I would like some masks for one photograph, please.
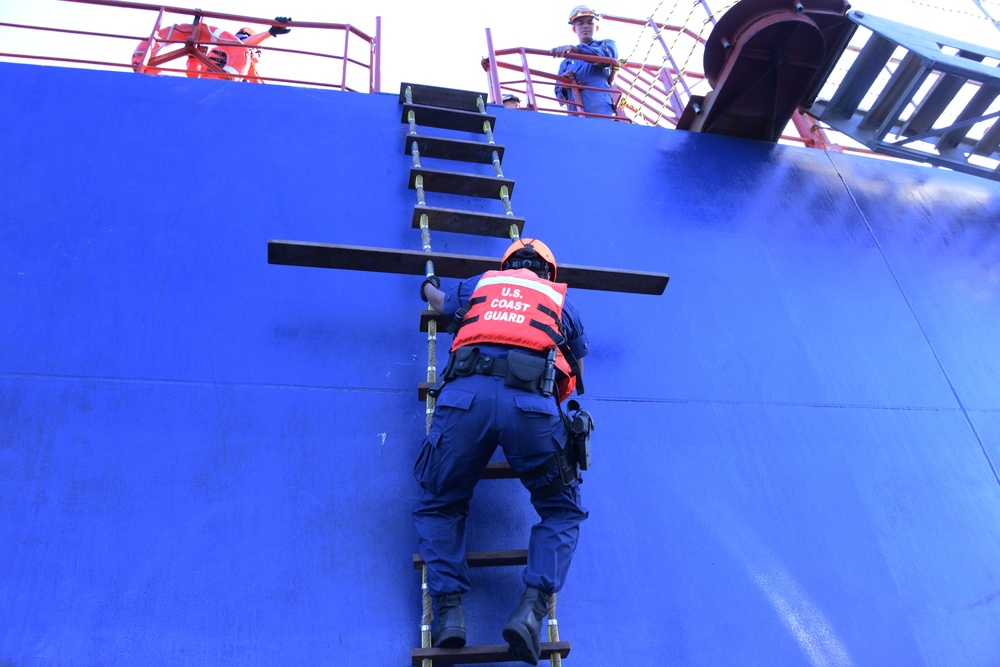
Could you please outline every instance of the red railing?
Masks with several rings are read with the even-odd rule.
[[[279,38],[281,44],[297,47],[271,46],[279,40],[270,39],[252,49],[265,55],[257,76],[235,76],[224,71],[204,54],[218,42],[206,41],[193,31],[188,38],[157,39],[161,30],[172,25],[213,25],[232,34],[247,24],[261,31],[278,24],[274,19],[116,0],[62,0],[96,7],[90,20],[98,24],[97,29],[87,30],[0,22],[0,29],[19,32],[10,34],[31,35],[32,39],[21,39],[23,50],[0,53],[1,59],[61,63],[103,69],[129,69],[159,74],[227,78],[330,88],[359,92],[380,92],[381,20],[377,17],[374,37],[349,24],[295,21],[285,24],[292,32]],[[102,25],[123,26],[140,34],[125,34],[101,30]],[[164,54],[155,60],[155,68],[149,65],[158,47],[164,47]],[[224,43],[227,48],[239,48],[239,41]],[[177,55],[166,54],[170,45],[175,47]],[[2,43],[9,44],[18,40],[3,39]],[[133,63],[133,52],[138,64]]]
[[[601,117],[667,127],[675,126],[693,89],[700,85],[707,91],[703,74],[690,70],[680,70],[662,35],[674,33],[675,39],[685,39],[692,50],[703,41],[689,29],[622,17],[603,15],[602,23],[614,22],[653,29],[657,40],[666,54],[661,65],[575,54],[574,58],[582,61],[620,66],[611,87],[616,109],[614,115],[586,114],[582,110],[578,92],[588,88],[556,75],[558,63],[549,50],[523,47],[494,50],[491,31],[487,28],[488,57],[481,62],[487,73],[492,101],[498,103],[506,92],[526,100],[527,108],[537,111],[584,116]],[[554,92],[556,85],[569,90],[574,99],[569,102],[557,99]]]
[[[481,61],[487,73],[491,102],[500,103],[504,94],[510,93],[525,101],[525,107],[532,111],[604,118],[668,128],[675,127],[692,96],[707,94],[711,89],[701,70],[705,38],[685,26],[677,26],[617,16],[602,15],[602,23],[616,23],[653,31],[653,46],[658,45],[662,50],[655,59],[660,64],[651,64],[648,51],[644,62],[623,59],[612,86],[612,96],[616,106],[614,116],[583,113],[578,91],[587,88],[557,75],[558,63],[549,50],[523,47],[495,49],[491,32],[486,30],[488,56]],[[789,129],[783,140],[825,149],[836,148],[812,119],[796,111]],[[567,102],[556,98],[554,90],[556,85],[571,90],[575,101]],[[589,62],[612,64],[612,59],[574,54],[573,58]],[[715,21],[706,3],[701,1],[707,13],[706,28]],[[674,55],[679,52],[681,63]]]
[[[551,60],[552,56],[549,51],[520,47],[498,51],[490,50],[490,56],[482,61],[482,65],[486,71],[491,73],[490,80],[490,98],[497,104],[505,92],[512,92],[518,95],[524,95],[527,101],[527,108],[532,110],[586,116],[612,118],[613,116],[583,112],[580,90],[607,90],[579,84],[541,69],[531,67],[528,63],[528,56],[542,56]],[[610,58],[578,54],[574,54],[574,59],[603,64],[617,65],[617,61]],[[502,70],[517,72],[521,78],[502,81],[492,73]],[[556,97],[554,89],[557,85],[569,90],[574,99],[568,101]],[[520,62],[515,64],[500,59],[508,56],[517,56]],[[611,90],[615,103],[620,96],[620,92],[613,86]],[[487,28],[487,40],[492,39]],[[619,117],[627,120],[623,114]]]

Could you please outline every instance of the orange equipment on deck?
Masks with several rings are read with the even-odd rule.
[[[156,32],[152,40],[141,41],[132,56],[132,68],[139,73],[158,74],[163,64],[181,57],[187,56],[186,68],[188,77],[204,77],[241,81],[250,69],[251,61],[249,49],[232,33],[205,24],[197,20],[192,24],[180,24],[162,28]]]

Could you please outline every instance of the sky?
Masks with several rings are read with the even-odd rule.
[[[206,10],[268,18],[283,14],[297,20],[350,24],[374,36],[377,16],[381,16],[382,42],[382,91],[396,92],[401,81],[474,90],[487,90],[487,78],[478,61],[487,55],[486,28],[490,27],[495,48],[528,47],[545,49],[577,41],[567,22],[569,10],[579,1],[531,0],[506,0],[502,3],[471,2],[467,0],[368,0],[351,3],[322,3],[311,0],[198,0],[194,4],[176,0],[171,6],[190,7],[195,4]],[[0,22],[6,22],[138,35],[149,32],[155,18],[155,12],[115,9],[61,0],[0,0]],[[943,33],[963,36],[964,40],[982,44],[997,44],[1000,30],[983,18],[975,0],[854,0],[851,8]],[[99,40],[0,27],[0,52],[76,55],[127,62],[136,42],[125,40]],[[680,23],[689,16],[696,26],[704,23],[705,14],[695,0],[617,0],[593,7],[607,14],[642,19],[652,16],[662,23]],[[621,57],[642,61],[652,42],[652,32],[605,21],[597,37],[616,39]],[[340,49],[323,46],[312,48],[321,33],[302,29],[264,43],[272,46],[332,52]],[[979,4],[1000,19],[1000,0],[979,0]],[[715,12],[731,4],[733,0],[706,0]],[[216,20],[217,26],[235,31],[241,24]],[[266,53],[262,66],[279,56]],[[663,53],[652,50],[654,59]],[[552,72],[559,64],[552,59]]]

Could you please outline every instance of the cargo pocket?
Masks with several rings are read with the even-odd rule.
[[[435,409],[446,408],[455,408],[466,411],[470,409],[475,398],[475,394],[465,391],[455,389],[447,386],[447,390],[442,392],[436,402]]]
[[[432,429],[425,437],[422,448],[413,469],[414,478],[423,489],[434,492],[434,473],[436,467],[434,463],[438,449],[437,446],[441,437],[441,432]]]

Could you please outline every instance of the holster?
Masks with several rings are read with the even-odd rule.
[[[571,450],[571,454],[575,459],[581,470],[588,470],[590,466],[590,436],[595,427],[593,419],[589,412],[581,408],[577,401],[572,400],[567,403],[568,416],[567,421],[567,429],[568,433],[567,448]]]
[[[525,482],[539,478],[554,467],[558,469],[559,477],[544,488],[533,491],[533,498],[550,496],[558,493],[560,487],[567,487],[578,481],[582,482],[580,471],[590,468],[590,435],[594,428],[594,422],[589,413],[581,408],[578,402],[573,400],[566,403],[569,414],[559,411],[566,429],[567,437],[565,447],[559,447],[550,460],[535,470],[519,477]]]

